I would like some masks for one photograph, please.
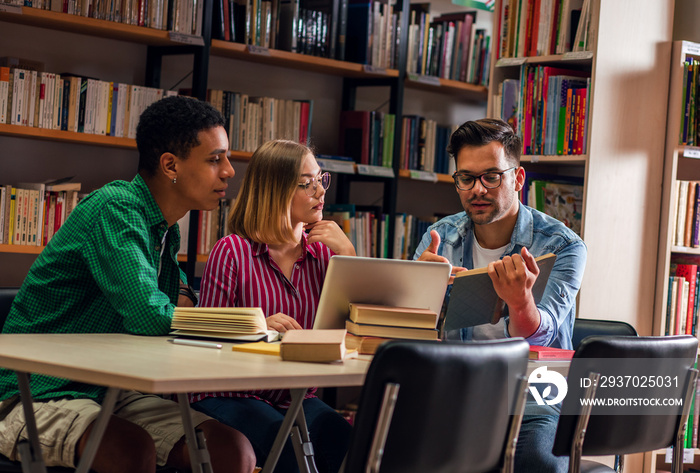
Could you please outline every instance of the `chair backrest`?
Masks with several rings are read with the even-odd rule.
[[[364,473],[369,454],[386,385],[390,383],[399,383],[398,396],[390,423],[380,469],[381,473],[397,473],[428,472],[434,473],[461,472],[483,472],[501,465],[512,408],[517,398],[517,380],[524,378],[527,366],[528,345],[522,338],[484,342],[459,343],[407,341],[391,341],[380,346],[369,369],[362,392],[346,462],[345,473]]]
[[[572,337],[572,345],[575,350],[583,339],[589,336],[596,335],[636,336],[638,335],[634,327],[627,322],[619,321],[596,319],[585,319],[577,318],[574,322]]]
[[[569,455],[581,409],[580,399],[584,397],[584,389],[580,380],[587,377],[590,372],[601,373],[596,399],[606,398],[623,400],[627,408],[593,405],[585,434],[582,455],[613,455],[651,451],[672,445],[682,417],[682,405],[658,415],[652,415],[653,408],[643,407],[642,401],[630,401],[634,399],[648,398],[652,392],[650,385],[660,378],[642,379],[646,374],[650,377],[663,373],[670,381],[668,388],[663,391],[665,397],[683,400],[697,353],[698,339],[688,335],[668,337],[592,336],[583,341],[574,354],[568,376],[568,391],[563,403],[553,449],[555,455]],[[621,373],[630,377],[617,378]]]
[[[1,330],[9,313],[12,303],[19,289],[15,287],[0,287],[0,330]]]

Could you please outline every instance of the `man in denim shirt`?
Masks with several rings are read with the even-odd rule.
[[[498,324],[464,328],[458,335],[462,340],[524,337],[530,344],[572,349],[571,338],[575,313],[575,299],[581,283],[586,259],[586,247],[582,240],[561,222],[520,203],[518,193],[525,183],[525,171],[520,165],[521,140],[506,123],[491,118],[463,123],[451,136],[447,152],[455,159],[457,172],[453,175],[457,191],[465,211],[444,218],[430,227],[417,248],[414,259],[452,263],[454,272],[486,266],[497,293],[506,302],[508,314]],[[558,407],[539,406],[530,398],[527,404],[516,452],[515,467],[516,472],[551,472],[566,471],[569,458],[553,456],[551,451],[558,418]],[[541,301],[536,305],[531,291],[539,272],[535,257],[554,252],[557,257]]]

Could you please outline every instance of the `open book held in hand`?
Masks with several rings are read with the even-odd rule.
[[[268,330],[265,317],[260,307],[176,307],[174,311],[171,326],[171,334],[183,337],[203,338],[236,341],[272,341],[278,338],[279,334],[275,331]]]
[[[455,276],[445,317],[443,331],[447,331],[485,324],[496,324],[504,314],[506,307],[505,302],[497,295],[486,267],[458,272]],[[542,296],[557,255],[550,253],[536,258],[540,272],[532,289],[535,303],[539,302]]]

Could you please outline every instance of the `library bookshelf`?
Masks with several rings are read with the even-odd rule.
[[[661,196],[668,83],[667,66],[670,60],[670,32],[667,26],[673,17],[673,2],[593,0],[592,5],[591,29],[594,33],[587,51],[531,57],[493,58],[489,91],[489,116],[495,116],[499,84],[508,78],[517,78],[522,65],[539,65],[587,71],[590,76],[589,112],[585,154],[570,156],[526,156],[523,160],[526,171],[578,176],[584,180],[582,236],[588,248],[587,266],[578,301],[578,315],[585,318],[601,318],[628,321],[642,334],[656,333],[653,322],[654,291],[656,287],[656,260],[648,256],[656,254],[659,219],[658,206]],[[628,15],[630,11],[640,12],[633,20]],[[496,4],[497,13],[502,2]]]
[[[262,70],[311,72],[319,75],[347,79],[373,81],[378,79],[392,81],[392,87],[397,88],[400,80],[400,87],[438,95],[453,97],[462,102],[486,104],[488,88],[452,80],[414,76],[407,78],[396,69],[383,69],[355,63],[221,41],[212,39],[209,46],[204,48],[206,55],[221,60],[234,60],[248,67],[255,65],[277,68]],[[0,9],[0,23],[22,25],[26,28],[20,32],[28,39],[34,31],[53,30],[78,35],[87,42],[92,38],[103,38],[121,43],[129,43],[148,52],[142,59],[148,62],[151,49],[164,47],[175,48],[183,44],[179,38],[173,39],[168,32],[147,28],[26,7],[8,7]],[[23,140],[29,143],[45,142],[49,144],[76,144],[99,151],[106,148],[129,151],[126,155],[132,160],[136,146],[133,139],[112,137],[13,125],[0,124],[0,142],[6,138]],[[41,251],[41,247],[24,248],[19,245],[5,245],[0,248],[0,253],[6,254],[35,255]],[[230,154],[231,159],[244,163],[249,160],[252,153],[232,150]],[[210,75],[199,72],[199,81],[205,80],[205,88],[214,86],[216,71]],[[425,175],[417,176],[410,173],[395,173],[402,180],[425,181]],[[438,175],[433,182],[452,183],[449,175]],[[26,172],[21,181],[31,181],[32,173]],[[153,80],[147,66],[145,84]],[[189,259],[203,260],[203,255],[194,255]],[[135,76],[143,65],[137,64],[134,69]],[[83,56],[88,62],[91,56],[87,52]],[[403,101],[402,93],[394,98]],[[384,206],[390,213],[394,208]],[[339,93],[335,100],[340,102]]]
[[[685,141],[691,145],[683,144],[684,119],[688,128],[686,109],[696,106],[685,99],[685,77],[688,73],[684,66],[684,61],[700,59],[700,44],[687,41],[674,41],[670,68],[671,74],[669,94],[665,163],[659,239],[654,327],[655,333],[662,334],[666,332],[666,323],[670,316],[668,302],[671,295],[668,282],[670,277],[674,276],[671,271],[671,266],[674,261],[687,255],[696,256],[700,255],[700,249],[678,239],[678,213],[682,210],[679,205],[680,192],[679,181],[693,181],[700,180],[700,151],[693,141]],[[695,203],[686,202],[687,207]]]

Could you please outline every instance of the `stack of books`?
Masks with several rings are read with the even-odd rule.
[[[378,346],[387,340],[396,339],[439,340],[439,334],[437,328],[438,314],[428,309],[393,307],[369,304],[351,304],[349,317],[345,324],[348,334],[346,338],[346,346],[350,349],[357,349],[360,354],[374,354]]]

